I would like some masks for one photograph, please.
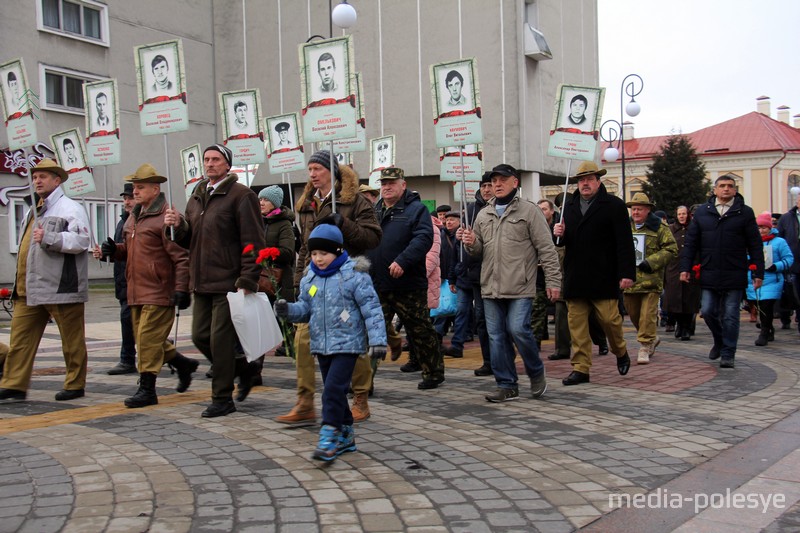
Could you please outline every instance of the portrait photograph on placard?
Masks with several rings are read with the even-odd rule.
[[[37,140],[36,126],[32,109],[27,92],[29,88],[24,64],[22,59],[14,59],[0,65],[0,101],[8,139],[8,149],[13,150],[22,149],[35,144]]]
[[[353,63],[352,36],[347,36],[306,43],[299,45],[299,56],[301,76],[301,103],[306,141],[314,142],[354,138],[357,134],[356,83]]]
[[[96,190],[93,176],[88,166],[86,151],[81,133],[78,129],[70,129],[50,136],[51,142],[56,154],[57,163],[69,174],[69,179],[63,183],[64,194],[70,197],[74,197],[93,192]]]
[[[376,138],[370,140],[370,173],[369,180],[370,184],[378,183],[381,170],[395,165],[396,143],[396,135],[387,136]]]
[[[600,113],[603,103],[605,88],[560,84],[557,90],[548,146],[548,155],[583,160],[594,160],[598,143],[601,118]]]
[[[121,158],[118,101],[118,96],[116,80],[106,80],[98,82],[85,83],[83,87],[84,95],[87,161],[90,166],[113,164],[119,163]]]
[[[270,174],[276,174],[306,169],[303,143],[303,136],[297,113],[269,116],[264,121],[265,130],[267,133],[268,159]]]
[[[137,92],[139,105],[141,130],[143,135],[160,134],[188,130],[187,91],[186,87],[185,66],[183,56],[182,41],[178,39],[134,47],[134,58],[137,80]]]
[[[482,142],[481,114],[476,61],[473,57],[454,61],[430,65],[430,76],[435,130],[438,147],[458,146]]]
[[[203,179],[201,148],[199,144],[195,144],[181,150],[181,159],[183,179],[187,200],[192,193],[198,182]]]
[[[2,100],[4,107],[4,115],[5,120],[9,120],[15,116],[20,116],[25,113],[30,109],[30,105],[23,96],[28,86],[21,60],[17,59],[7,63],[0,65],[0,76],[2,95]]]
[[[642,263],[645,259],[646,241],[646,234],[642,233],[633,233],[633,244],[635,252],[635,262],[637,266]]]
[[[220,104],[223,116],[223,123],[225,127],[225,139],[231,139],[258,136],[260,134],[259,123],[259,105],[256,96],[256,90],[249,90],[245,91],[227,92],[221,94],[221,100]]]

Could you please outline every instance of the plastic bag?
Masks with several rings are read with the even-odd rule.
[[[263,293],[254,293],[246,294],[242,291],[227,293],[231,317],[240,342],[248,361],[254,361],[280,344],[283,340],[280,328],[267,295]]]
[[[439,307],[430,310],[430,315],[432,318],[441,317],[455,316],[457,311],[457,294],[452,292],[451,293],[449,281],[446,280],[441,284],[440,291]]]

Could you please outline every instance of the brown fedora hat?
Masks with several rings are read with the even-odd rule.
[[[579,166],[576,174],[570,178],[576,180],[582,177],[591,175],[595,175],[599,178],[603,176],[607,173],[606,169],[599,168],[595,162],[591,161],[583,161]]]
[[[43,158],[33,169],[33,171],[45,171],[50,172],[57,175],[61,178],[62,183],[68,180],[68,175],[66,171],[61,167],[53,160],[49,158]]]
[[[655,205],[651,202],[649,198],[645,193],[641,192],[636,192],[630,201],[626,203],[626,207],[631,207],[635,205],[646,206],[651,208],[655,208]]]
[[[153,183],[158,184],[166,182],[167,178],[158,174],[154,167],[150,163],[146,163],[141,165],[132,176],[126,177],[131,183]]]

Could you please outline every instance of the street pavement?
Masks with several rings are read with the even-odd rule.
[[[109,376],[104,372],[119,360],[118,306],[110,290],[92,290],[87,308],[88,378],[86,398],[56,403],[53,396],[62,386],[64,371],[57,326],[48,326],[37,357],[27,401],[0,405],[0,532],[265,532],[414,531],[503,532],[507,531],[690,532],[800,531],[800,407],[798,329],[776,331],[776,341],[764,349],[753,346],[757,330],[744,316],[735,370],[721,370],[707,358],[711,337],[700,320],[695,339],[685,343],[662,331],[662,342],[650,365],[633,365],[628,376],[618,376],[613,355],[595,357],[590,384],[564,388],[560,380],[571,371],[568,361],[545,361],[549,388],[542,399],[530,399],[528,380],[521,371],[520,400],[502,404],[487,403],[483,396],[494,389],[494,379],[472,375],[481,362],[477,343],[470,343],[463,359],[446,359],[446,382],[436,390],[418,391],[419,374],[401,374],[398,362],[385,361],[377,373],[369,420],[356,426],[357,451],[324,465],[311,459],[318,427],[292,429],[272,421],[295,403],[295,370],[291,359],[267,356],[263,387],[256,388],[235,414],[211,420],[199,417],[210,398],[210,381],[203,375],[209,367],[190,342],[190,313],[184,310],[178,326],[179,350],[203,363],[188,393],[175,394],[176,377],[165,367],[158,379],[159,405],[127,410],[121,402],[137,389],[137,375]],[[0,341],[8,342],[9,319],[0,309]],[[638,350],[632,327],[625,321],[630,353]],[[553,352],[553,341],[543,342],[543,358]]]

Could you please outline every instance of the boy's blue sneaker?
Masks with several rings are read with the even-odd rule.
[[[351,452],[358,451],[355,442],[355,434],[352,426],[348,425],[343,425],[338,441],[336,454],[337,456],[347,452]]]
[[[340,438],[340,432],[332,426],[328,425],[323,425],[320,430],[318,444],[312,455],[313,460],[314,459],[325,461],[333,461],[339,454],[338,449],[338,445]]]

